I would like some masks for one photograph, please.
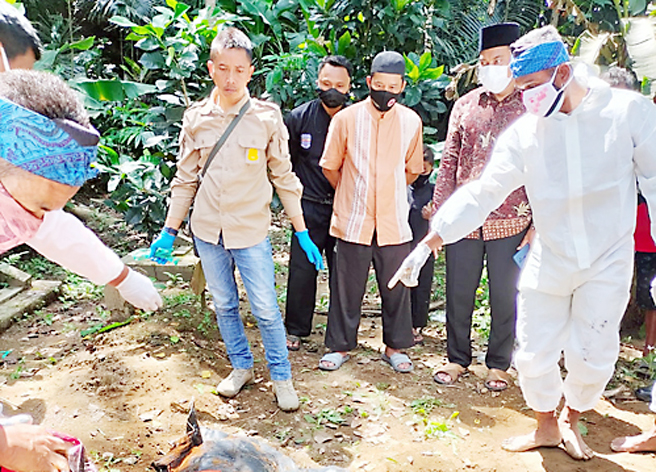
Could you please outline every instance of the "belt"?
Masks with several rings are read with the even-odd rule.
[[[322,199],[320,198],[316,198],[308,196],[303,195],[301,199],[314,203],[326,205],[333,205],[333,198],[331,197],[327,197]]]

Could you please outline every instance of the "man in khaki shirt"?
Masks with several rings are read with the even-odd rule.
[[[253,358],[239,313],[239,297],[233,269],[238,267],[248,295],[253,314],[257,319],[278,404],[282,410],[296,410],[300,404],[292,383],[284,327],[277,302],[271,246],[267,234],[270,223],[270,204],[274,186],[293,225],[300,244],[312,263],[321,265],[321,255],[309,236],[304,222],[300,201],[303,186],[292,172],[288,149],[288,135],[279,108],[274,104],[250,98],[246,87],[253,73],[251,43],[244,33],[234,28],[226,28],[213,41],[208,69],[216,87],[208,98],[192,106],[184,115],[177,171],[172,183],[170,206],[164,229],[150,249],[153,256],[161,249],[170,250],[177,232],[193,201],[194,207],[190,220],[194,240],[214,302],[219,327],[234,371],[216,387],[219,393],[228,397],[235,396],[245,384],[253,380]],[[216,142],[244,106],[248,106],[243,116],[209,166],[200,183],[198,178]]]
[[[383,338],[386,348],[382,358],[400,372],[410,372],[413,366],[409,358],[399,350],[413,346],[412,323],[409,290],[387,289],[387,283],[404,258],[409,253],[412,234],[408,221],[409,209],[406,187],[423,171],[422,123],[419,116],[412,110],[396,103],[405,86],[405,61],[399,53],[389,51],[378,54],[372,63],[371,76],[366,79],[371,91],[369,98],[338,113],[331,122],[324,152],[320,163],[327,178],[336,190],[330,232],[336,239],[334,279],[331,283],[331,297],[326,336],[326,345],[332,352],[322,358],[318,367],[325,370],[335,370],[348,359],[347,352],[356,347],[362,301],[368,277],[369,266],[373,260],[382,302]]]

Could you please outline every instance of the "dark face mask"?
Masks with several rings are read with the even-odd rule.
[[[348,94],[340,93],[336,88],[331,88],[327,90],[317,89],[318,94],[320,99],[326,107],[331,108],[335,108],[343,106],[347,101],[349,97]]]
[[[383,91],[375,90],[370,88],[370,96],[372,101],[378,110],[385,112],[389,110],[397,103],[401,93],[392,93],[387,91]]]

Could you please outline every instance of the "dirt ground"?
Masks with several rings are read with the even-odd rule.
[[[299,351],[290,353],[294,379],[303,406],[295,413],[284,413],[276,407],[258,330],[243,293],[241,306],[247,333],[256,358],[256,382],[232,400],[221,399],[214,391],[216,384],[231,371],[212,311],[193,296],[185,284],[173,279],[163,289],[165,308],[153,314],[136,313],[126,325],[102,333],[92,331],[124,318],[108,312],[98,298],[98,290],[78,282],[55,303],[20,320],[0,335],[0,359],[0,398],[5,414],[30,413],[36,422],[80,438],[102,472],[144,472],[184,434],[188,407],[193,398],[202,427],[260,438],[294,458],[301,467],[336,465],[352,471],[484,471],[489,472],[656,471],[656,454],[614,454],[608,446],[613,437],[635,433],[653,426],[654,415],[630,394],[638,382],[630,360],[639,356],[640,342],[624,343],[617,375],[610,387],[615,390],[612,401],[602,400],[594,410],[586,414],[581,428],[598,456],[587,463],[575,462],[559,449],[545,449],[516,455],[501,450],[502,439],[527,432],[536,425],[516,385],[498,394],[484,389],[485,365],[477,364],[453,387],[441,387],[432,380],[432,372],[445,362],[445,331],[442,316],[434,316],[424,333],[425,343],[408,351],[416,366],[412,374],[398,374],[380,360],[381,336],[380,317],[363,317],[359,332],[360,346],[338,372],[325,373],[316,367],[324,349],[325,314],[315,316],[316,329]],[[289,233],[281,220],[272,235],[280,305],[284,306]],[[117,219],[94,226],[111,247],[129,250],[148,241],[129,231]],[[368,288],[362,311],[368,314],[377,312],[376,288]],[[318,312],[328,308],[325,273],[318,289]],[[443,297],[442,281],[436,279],[435,298]],[[475,346],[482,344],[475,336]]]
[[[503,393],[490,393],[482,386],[486,367],[478,365],[455,387],[438,387],[430,373],[444,361],[444,329],[441,323],[430,324],[424,345],[409,350],[417,368],[413,374],[398,374],[380,360],[380,318],[364,318],[360,330],[360,345],[348,363],[335,373],[326,373],[315,368],[323,351],[321,326],[326,317],[316,316],[318,330],[299,352],[291,353],[294,379],[303,404],[297,413],[283,413],[276,407],[256,326],[245,313],[247,332],[256,356],[257,383],[229,402],[212,393],[215,385],[230,371],[223,344],[215,331],[199,332],[186,325],[187,318],[176,315],[175,307],[154,315],[137,317],[127,326],[83,339],[80,330],[101,319],[96,303],[85,302],[70,308],[59,302],[48,307],[47,312],[20,321],[0,336],[1,350],[12,350],[0,367],[0,395],[6,413],[30,412],[38,422],[81,438],[102,470],[127,472],[147,470],[151,462],[169,450],[172,441],[183,435],[188,402],[194,398],[202,426],[264,438],[296,459],[302,465],[338,465],[354,471],[449,471],[468,470],[491,471],[656,471],[656,454],[613,454],[608,443],[618,435],[634,434],[651,426],[653,419],[643,402],[631,401],[613,403],[603,401],[585,417],[586,439],[599,456],[586,463],[575,462],[558,449],[516,454],[504,452],[499,445],[504,438],[529,431],[535,423],[516,386]]]

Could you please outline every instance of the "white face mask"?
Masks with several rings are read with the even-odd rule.
[[[488,90],[494,94],[498,94],[502,92],[507,88],[512,79],[508,65],[493,65],[483,66],[479,65],[478,70],[478,75],[480,83]]]
[[[558,69],[556,69],[550,81],[530,89],[523,91],[522,96],[523,103],[529,113],[542,117],[548,117],[561,109],[564,98],[564,92],[574,76],[571,72],[568,81],[558,90],[554,85],[554,82]]]

